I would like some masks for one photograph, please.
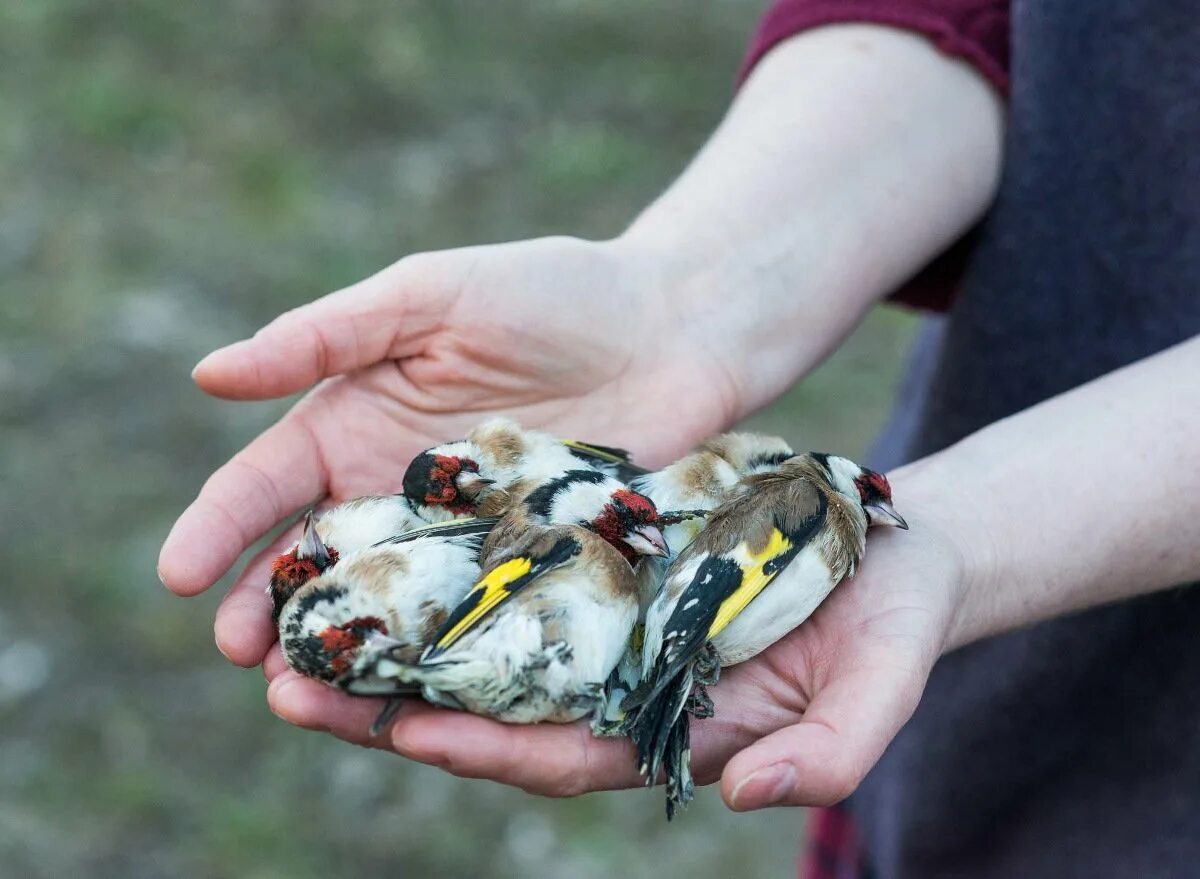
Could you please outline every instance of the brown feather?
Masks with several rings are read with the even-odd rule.
[[[719,498],[723,497],[728,488],[716,473],[721,461],[721,456],[710,450],[701,449],[696,453],[689,455],[683,472],[679,476],[679,481],[686,492],[706,497]]]
[[[488,454],[499,468],[514,468],[520,463],[526,451],[524,438],[519,428],[510,423],[500,423],[498,424],[484,424],[469,433],[466,437]]]
[[[726,554],[744,540],[752,554],[765,548],[777,523],[786,534],[803,530],[806,522],[819,514],[823,497],[826,505],[825,522],[815,537],[815,546],[832,572],[839,578],[851,573],[860,559],[864,545],[867,522],[860,506],[848,500],[831,487],[825,469],[808,455],[801,455],[784,462],[777,471],[746,477],[743,482],[749,490],[737,498],[724,504],[709,516],[705,527],[696,541],[683,551],[677,564],[682,565],[698,553]]]

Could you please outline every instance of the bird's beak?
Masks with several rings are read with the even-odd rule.
[[[469,499],[473,500],[479,497],[486,489],[494,484],[495,480],[483,478],[476,473],[468,471],[463,471],[455,478],[455,485],[459,492]]]
[[[669,554],[669,550],[661,530],[656,525],[642,525],[627,533],[624,538],[625,542],[638,553],[643,555],[664,557]]]
[[[890,502],[877,502],[865,506],[870,524],[880,526],[893,526],[907,531],[909,527],[904,519],[894,508]]]
[[[328,550],[318,535],[315,526],[316,522],[314,513],[311,509],[306,516],[302,536],[297,548],[296,559],[312,559],[322,570],[330,564],[332,559]]]

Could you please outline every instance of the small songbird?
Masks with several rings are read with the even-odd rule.
[[[752,433],[725,433],[706,440],[685,456],[665,468],[636,477],[631,482],[631,488],[650,498],[662,513],[663,531],[668,550],[663,556],[644,559],[636,569],[640,603],[639,623],[626,653],[608,684],[609,692],[606,723],[599,731],[607,735],[625,734],[625,718],[620,706],[623,700],[641,681],[642,667],[643,624],[646,612],[663,583],[666,571],[673,558],[696,538],[705,525],[705,514],[747,488],[744,477],[773,470],[795,453],[782,438]]]
[[[273,563],[268,590],[273,602],[273,618],[277,620],[283,604],[304,583],[320,574],[340,557],[429,524],[416,515],[408,501],[402,494],[365,496],[349,500],[327,510],[317,519],[311,511],[307,514],[301,538],[292,548],[278,556]]]
[[[433,532],[412,532],[346,555],[330,568],[301,586],[283,605],[279,618],[280,643],[287,663],[294,671],[329,682],[350,671],[364,646],[416,661],[478,578],[480,548],[486,535],[480,533],[455,534],[452,527]]]
[[[621,450],[572,441],[563,441],[538,431],[524,429],[510,419],[494,418],[476,427],[463,439],[438,445],[418,455],[407,468],[403,480],[403,490],[418,516],[429,522],[439,522],[456,516],[473,514],[480,502],[492,488],[507,489],[519,482],[541,484],[570,470],[593,469],[613,475],[630,476],[645,472],[630,463],[628,453]]]
[[[410,662],[397,652],[387,652],[369,662],[360,662],[341,682],[350,693],[393,696],[416,684],[429,702],[514,723],[569,722],[589,714],[598,718],[604,710],[604,682],[623,652],[639,610],[632,567],[608,540],[579,525],[538,525],[531,522],[519,506],[503,519],[485,542],[481,576],[444,625],[419,662]]]
[[[788,458],[768,472],[743,478],[744,489],[709,515],[701,532],[671,563],[662,587],[646,615],[642,683],[624,702],[637,752],[639,769],[652,784],[661,765],[666,768],[668,817],[691,800],[687,709],[700,718],[713,713],[703,685],[715,683],[721,667],[743,662],[770,646],[805,621],[838,583],[853,575],[864,553],[867,528],[872,525],[908,526],[893,507],[887,478],[841,457],[812,452]]]

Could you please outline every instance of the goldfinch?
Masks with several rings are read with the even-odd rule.
[[[282,606],[301,585],[319,575],[345,555],[403,534],[412,537],[437,533],[443,536],[486,534],[497,519],[461,518],[438,524],[436,528],[418,517],[403,494],[365,496],[349,500],[329,509],[317,519],[311,510],[306,516],[304,529],[297,543],[274,560],[267,589],[272,598],[273,618],[277,621]],[[449,524],[454,526],[452,530],[445,530]]]
[[[328,682],[349,672],[364,647],[389,650],[393,655],[416,662],[479,576],[479,552],[485,535],[480,533],[456,535],[445,530],[438,532],[414,532],[348,554],[318,576],[301,585],[282,607],[278,622],[281,648],[290,668],[305,675]]]
[[[623,651],[639,611],[633,569],[610,542],[580,525],[533,525],[519,506],[501,521],[484,545],[482,574],[465,599],[455,609],[419,662],[407,661],[397,650],[358,664],[339,683],[351,693],[395,696],[416,684],[429,702],[513,723],[570,722],[589,714],[600,717],[604,702],[604,683]]]
[[[620,702],[640,683],[642,671],[642,624],[648,608],[660,589],[671,560],[696,538],[705,525],[704,515],[746,488],[743,477],[773,470],[795,453],[783,439],[773,436],[748,433],[726,433],[708,439],[682,458],[663,469],[636,477],[631,482],[631,488],[650,498],[662,513],[663,530],[668,552],[662,556],[643,560],[636,570],[641,608],[639,621],[629,648],[609,683],[608,715],[602,732],[608,735],[619,735],[625,732]]]
[[[417,456],[408,467],[403,477],[403,491],[419,517],[428,522],[439,522],[456,516],[473,514],[479,503],[492,487],[506,489],[522,481],[540,484],[571,470],[590,469],[626,477],[646,472],[630,463],[628,453],[621,450],[572,441],[563,441],[541,432],[524,429],[510,419],[496,418],[479,425],[463,439],[433,447]]]
[[[277,620],[283,604],[301,585],[320,574],[344,555],[425,524],[415,513],[404,495],[361,496],[328,509],[318,520],[311,511],[307,514],[301,538],[292,548],[278,556],[273,563],[268,589],[273,601],[273,616]]]
[[[800,625],[841,581],[853,575],[865,551],[866,532],[870,525],[908,526],[893,507],[887,478],[841,457],[812,453],[788,458],[769,471],[744,478],[742,490],[710,514],[697,538],[670,564],[663,586],[646,614],[642,685],[624,701],[638,755],[638,768],[652,785],[660,767],[666,765],[668,817],[691,800],[687,706],[698,716],[711,716],[711,705],[702,687],[715,682],[721,668],[751,658]]]

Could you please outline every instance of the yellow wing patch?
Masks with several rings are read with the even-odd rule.
[[[739,565],[742,571],[742,581],[736,590],[722,602],[707,634],[707,638],[711,640],[745,609],[749,604],[775,577],[781,569],[777,568],[770,571],[765,570],[766,565],[786,554],[794,545],[780,530],[774,529],[766,546],[758,553],[750,553],[750,566]]]
[[[519,557],[505,562],[493,569],[477,583],[470,594],[464,599],[464,603],[478,596],[470,610],[458,620],[436,643],[436,648],[440,650],[449,646],[469,630],[490,611],[511,594],[509,586],[529,573],[532,567],[531,558]]]

